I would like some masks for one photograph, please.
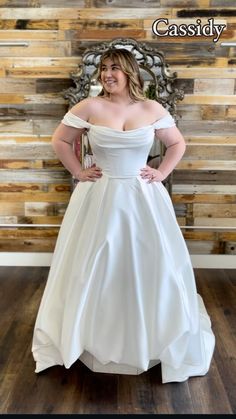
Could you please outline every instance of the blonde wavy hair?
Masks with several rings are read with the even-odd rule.
[[[100,62],[98,70],[98,81],[101,82],[101,76],[102,68],[104,61],[109,58],[114,62],[120,65],[122,71],[127,75],[129,92],[130,96],[133,101],[142,101],[146,100],[143,91],[144,82],[141,76],[139,66],[135,58],[132,53],[128,50],[124,48],[111,48],[103,53],[101,56]],[[104,88],[103,88],[101,92],[97,96],[107,96],[108,94]]]

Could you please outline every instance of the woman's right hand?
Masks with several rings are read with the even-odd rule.
[[[89,182],[94,182],[100,178],[102,177],[102,169],[96,166],[96,164],[94,164],[90,167],[85,169],[81,169],[76,176],[76,180],[77,179],[82,182],[91,181]]]

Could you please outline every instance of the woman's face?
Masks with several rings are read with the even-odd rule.
[[[116,62],[109,58],[108,58],[103,61],[101,68],[101,81],[103,86],[105,90],[108,94],[115,94],[120,93],[127,89],[128,89],[128,78],[126,74],[122,71],[120,65]]]

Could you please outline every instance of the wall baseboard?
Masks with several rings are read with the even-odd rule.
[[[35,266],[50,267],[53,254],[54,253],[25,252],[0,252],[0,266]],[[228,269],[236,269],[236,255],[196,255],[192,254],[194,255],[190,255],[193,267],[193,268]]]

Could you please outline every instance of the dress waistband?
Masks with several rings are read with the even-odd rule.
[[[109,178],[118,179],[135,178],[140,176],[139,173],[123,175],[118,175],[120,174],[114,175],[104,172],[102,172],[103,175]]]

